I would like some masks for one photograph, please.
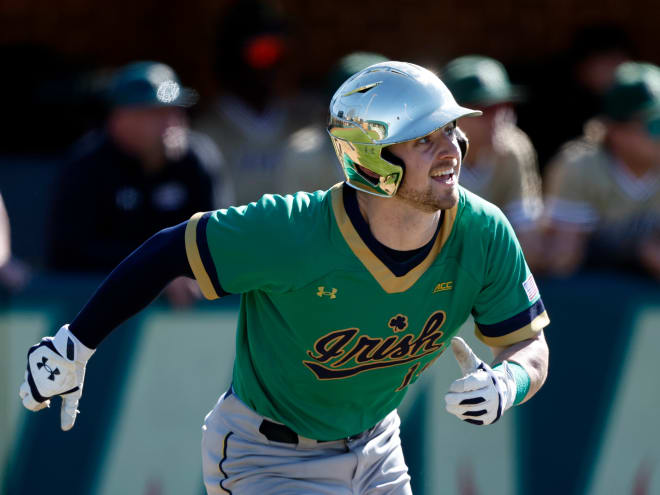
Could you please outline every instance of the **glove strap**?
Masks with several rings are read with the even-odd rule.
[[[53,343],[58,353],[64,357],[69,361],[74,361],[85,365],[86,363],[95,351],[95,350],[87,347],[83,344],[70,332],[68,324],[64,324],[59,330],[53,338]]]

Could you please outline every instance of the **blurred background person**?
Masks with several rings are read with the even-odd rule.
[[[210,136],[222,151],[235,186],[237,204],[245,204],[258,199],[265,193],[291,193],[301,190],[311,191],[328,188],[339,180],[337,166],[329,166],[314,154],[328,138],[324,131],[320,132],[319,125],[325,125],[327,103],[300,91],[296,75],[289,61],[293,44],[288,23],[271,5],[255,0],[247,0],[233,3],[220,21],[217,33],[215,68],[219,86],[219,95],[195,120],[195,128]],[[304,158],[304,170],[300,171],[300,158]]]
[[[14,291],[22,289],[29,280],[30,272],[27,265],[12,256],[11,243],[11,231],[9,217],[2,197],[0,194],[0,286],[10,291]]]
[[[117,71],[108,88],[109,111],[104,127],[86,134],[74,147],[69,164],[63,168],[56,188],[50,223],[49,263],[52,270],[106,273],[151,235],[164,227],[187,220],[194,212],[214,209],[211,170],[218,174],[222,166],[219,152],[208,138],[190,132],[185,108],[196,102],[196,92],[182,86],[175,72],[165,64],[149,61],[131,63]],[[172,282],[165,292],[174,305],[187,305],[197,296],[198,290],[193,281],[183,278]]]
[[[529,80],[529,99],[519,108],[521,126],[528,132],[537,150],[542,171],[547,163],[557,152],[560,146],[569,140],[582,136],[584,124],[599,114],[602,104],[602,97],[613,81],[615,71],[619,64],[632,58],[634,52],[631,40],[625,29],[613,23],[594,23],[585,25],[577,29],[569,40],[567,48],[554,58],[541,60],[541,65],[528,68],[522,76]],[[557,112],[558,107],[566,110]]]
[[[452,92],[459,104],[482,111],[483,115],[474,119],[465,119],[460,126],[469,138],[469,151],[461,168],[460,182],[464,187],[500,207],[514,228],[530,265],[534,267],[539,251],[537,229],[537,223],[542,211],[541,183],[535,149],[527,135],[517,126],[514,104],[523,98],[522,89],[512,84],[504,67],[499,61],[480,55],[468,55],[451,60],[441,71],[441,78]]]
[[[614,81],[603,97],[599,129],[595,121],[586,135],[565,145],[547,169],[547,196],[545,254],[546,270],[553,275],[569,275],[584,265],[611,268],[642,270],[660,279],[660,67],[646,63],[627,62],[618,66]]]

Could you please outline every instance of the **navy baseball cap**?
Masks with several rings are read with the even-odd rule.
[[[615,73],[614,81],[603,97],[602,115],[615,121],[623,122],[631,120],[642,120],[651,134],[656,137],[660,137],[660,68],[650,63],[632,62],[625,62],[618,67]]]
[[[194,105],[198,99],[198,93],[192,89],[183,87],[177,75],[171,67],[163,63],[151,61],[139,61],[127,65],[117,70],[109,85],[107,96],[108,103],[113,107],[150,107],[171,106],[188,107]]]

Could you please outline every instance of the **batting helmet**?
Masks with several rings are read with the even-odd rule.
[[[459,106],[442,81],[430,71],[411,63],[388,61],[370,66],[353,75],[340,86],[331,100],[328,130],[348,184],[356,189],[379,196],[388,197],[394,196],[402,180],[405,168],[403,162],[386,150],[386,146],[423,137],[462,117],[481,115],[482,112]],[[459,132],[461,149],[464,155],[467,151],[467,139]],[[366,169],[378,175],[367,174],[360,169]]]

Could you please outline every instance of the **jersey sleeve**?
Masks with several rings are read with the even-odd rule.
[[[185,238],[187,256],[193,272],[206,299],[215,299],[228,294],[244,293],[253,290],[286,291],[297,279],[296,273],[308,258],[304,256],[305,236],[311,234],[314,229],[305,222],[314,222],[314,216],[309,214],[313,196],[306,193],[300,193],[294,196],[265,195],[258,201],[248,205],[195,214],[188,222]]]
[[[485,344],[496,347],[507,346],[523,340],[534,338],[550,322],[537,287],[512,228],[504,216],[500,214],[493,226],[493,232],[486,256],[486,263],[483,288],[478,295],[472,312],[475,320],[475,335]]]

